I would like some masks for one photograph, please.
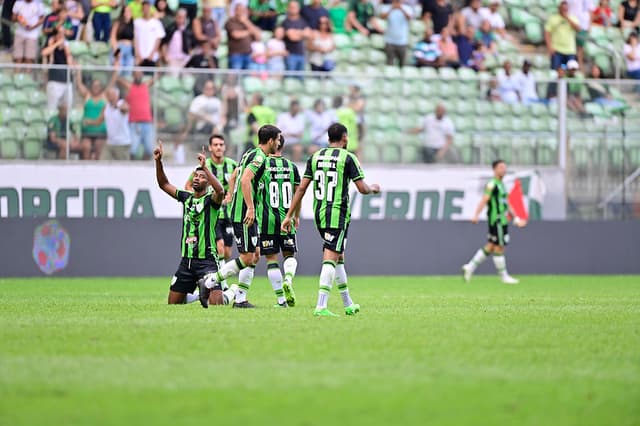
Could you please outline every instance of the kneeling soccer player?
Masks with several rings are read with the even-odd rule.
[[[183,214],[181,252],[182,257],[179,267],[172,280],[168,297],[168,304],[181,304],[197,300],[197,296],[192,295],[200,280],[213,280],[213,276],[218,270],[217,264],[215,240],[215,227],[223,194],[223,189],[220,183],[211,173],[205,165],[206,157],[202,154],[198,154],[199,167],[194,171],[192,184],[193,192],[184,191],[177,188],[169,182],[163,169],[162,160],[163,151],[162,142],[159,140],[159,145],[154,151],[154,156],[157,182],[159,187],[170,196],[183,204]],[[223,304],[226,296],[219,286],[211,295],[212,304]],[[213,188],[213,192],[207,192],[209,183]]]
[[[492,254],[495,267],[500,276],[503,283],[508,284],[518,284],[518,280],[510,276],[507,271],[504,250],[509,241],[507,213],[511,213],[515,225],[521,227],[526,226],[526,221],[516,216],[508,202],[508,195],[504,186],[503,179],[506,173],[506,163],[502,160],[497,160],[492,163],[494,178],[486,185],[484,194],[472,218],[472,223],[477,223],[481,212],[487,205],[487,212],[489,231],[487,244],[476,252],[472,259],[462,267],[464,280],[469,283],[477,266],[486,260],[487,256]]]

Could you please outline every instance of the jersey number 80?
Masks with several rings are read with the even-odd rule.
[[[282,182],[282,186],[280,189],[278,182],[269,182],[269,199],[271,207],[275,209],[280,208],[280,203],[282,200],[282,207],[288,209],[291,204],[293,193],[292,186],[291,182]]]

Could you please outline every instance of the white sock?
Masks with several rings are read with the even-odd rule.
[[[350,296],[347,284],[347,276],[345,268],[344,263],[338,263],[335,270],[335,282],[339,290],[345,307],[352,306],[353,302]]]
[[[284,277],[284,282],[291,286],[295,277],[296,272],[298,264],[297,260],[294,256],[290,256],[285,259],[283,263]]]
[[[185,162],[185,148],[183,144],[178,144],[180,145],[175,146],[174,153],[174,160],[176,164],[184,164]]]
[[[502,276],[508,275],[506,267],[506,260],[504,255],[495,255],[494,253],[493,257],[493,261],[496,269],[498,273]]]
[[[230,277],[239,273],[239,272],[244,266],[241,260],[238,258],[228,262],[217,272],[215,276],[215,280],[211,280],[204,285],[208,288],[212,288],[216,283],[220,283],[226,279]]]
[[[276,296],[279,304],[285,303],[286,300],[284,296],[283,285],[283,279],[282,274],[277,261],[276,262],[267,264],[267,275]]]
[[[487,257],[487,253],[484,248],[480,248],[475,254],[468,264],[472,270],[475,270],[479,265],[485,261]]]
[[[226,281],[226,279],[225,279],[220,282],[220,283],[223,290],[227,290],[228,289],[228,285]],[[225,266],[226,262],[225,259],[220,259],[218,263],[219,263],[219,269],[221,269]]]
[[[235,293],[234,289],[230,288],[229,288],[224,291],[223,292],[223,296],[224,304],[228,304],[232,301],[233,301],[235,297]]]
[[[318,300],[317,304],[316,309],[327,309],[329,296],[335,276],[336,270],[334,262],[330,261],[324,261],[322,267],[319,282],[319,291]]]
[[[241,303],[247,301],[247,293],[252,283],[254,277],[255,267],[253,266],[248,266],[241,270],[239,274],[239,279],[238,288],[236,292],[235,301],[237,303]]]
[[[186,294],[185,303],[188,304],[192,303],[198,300],[199,300],[199,295],[191,293],[187,293],[189,294]]]

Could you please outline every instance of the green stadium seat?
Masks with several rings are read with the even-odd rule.
[[[469,133],[457,133],[454,137],[454,145],[457,149],[460,154],[463,164],[471,164],[474,160],[474,150],[472,138]]]
[[[588,113],[594,116],[594,117],[605,118],[609,118],[610,114],[599,104],[594,102],[588,102],[584,104],[585,110]]]
[[[94,41],[90,43],[89,50],[92,55],[96,57],[100,57],[106,55],[108,56],[110,53],[110,47],[108,43],[104,42],[102,42]]]
[[[512,140],[512,145],[513,151],[512,161],[514,164],[525,165],[531,165],[535,164],[535,140],[529,137],[513,137]]]
[[[461,132],[472,131],[474,128],[474,122],[472,117],[470,116],[457,115],[452,117],[452,120],[454,124],[455,128],[457,132]]]
[[[14,123],[21,120],[22,118],[19,113],[14,107],[6,106],[0,110],[1,124],[5,125],[9,123]]]
[[[531,115],[538,117],[544,116],[549,114],[549,111],[545,105],[541,103],[534,103],[530,105],[529,106],[529,110]]]
[[[544,40],[544,32],[543,27],[541,23],[536,21],[525,22],[524,29],[525,33],[525,37],[528,42],[532,44],[541,44]]]
[[[353,49],[357,49],[368,48],[370,44],[370,41],[368,37],[363,35],[358,32],[354,32],[351,36],[351,41],[352,47]]]
[[[17,89],[15,90],[8,90],[5,94],[5,98],[8,104],[13,107],[18,107],[23,106],[29,104],[29,100],[27,91],[28,89],[21,90]]]
[[[420,79],[422,78],[421,72],[418,68],[411,66],[406,66],[402,68],[402,74],[403,78],[407,79],[411,79],[414,80],[414,83],[421,83]]]
[[[38,86],[38,84],[33,78],[30,74],[20,73],[14,75],[13,79],[13,83],[16,89],[21,90],[27,88],[34,88]]]
[[[364,159],[364,162],[369,163],[376,163],[380,162],[379,157],[380,156],[378,147],[372,144],[366,143],[363,146],[362,151]]]
[[[7,159],[16,159],[20,156],[20,152],[18,142],[15,140],[0,140],[0,158]]]
[[[225,60],[228,56],[228,46],[226,43],[222,42],[221,43],[216,52],[217,59],[221,62],[220,63],[224,62]],[[226,30],[221,33],[226,34]]]
[[[388,143],[382,144],[382,152],[381,154],[383,163],[400,163],[401,159],[400,146],[394,144]]]
[[[492,113],[496,115],[503,116],[510,114],[510,105],[502,102],[493,102],[492,105]]]
[[[424,21],[419,19],[414,19],[410,21],[410,30],[411,34],[420,38],[424,36],[426,28]]]
[[[370,43],[371,47],[378,50],[382,50],[385,48],[385,44],[384,37],[382,34],[371,34],[370,37]]]
[[[344,49],[350,49],[352,46],[351,39],[348,35],[344,34],[334,34],[334,41],[336,45],[336,48],[341,50]]]
[[[495,116],[491,118],[491,120],[492,130],[498,132],[504,132],[509,130],[510,128],[511,122],[505,118],[500,116]],[[487,120],[487,117],[484,117],[485,120]]]
[[[420,149],[419,147],[412,145],[402,145],[401,150],[402,163],[415,163],[419,161]]]
[[[166,93],[170,93],[181,92],[183,91],[182,85],[180,80],[176,77],[168,75],[164,75],[166,76],[161,77],[158,83],[160,90]]]
[[[434,80],[439,78],[438,72],[435,68],[431,67],[420,67],[419,70],[422,77],[429,80]]]
[[[183,91],[188,93],[192,93],[196,82],[196,77],[192,74],[186,74],[186,73],[181,76],[181,87]]]
[[[386,55],[382,52],[378,50],[374,49],[367,49],[365,50],[366,60],[369,64],[378,66],[385,63],[386,61]]]
[[[11,87],[13,85],[13,81],[12,77],[4,72],[0,72],[0,89],[3,89],[7,87]]]
[[[22,121],[28,126],[37,126],[40,124],[46,124],[47,120],[41,109],[37,109],[35,108],[27,107],[25,108],[20,108],[19,111],[21,115]]]

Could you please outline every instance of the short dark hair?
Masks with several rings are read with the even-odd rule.
[[[337,108],[336,109],[341,107],[343,103],[343,99],[342,96],[338,95],[334,97],[332,103],[333,108]]]
[[[279,143],[277,149],[277,151],[281,151],[283,148],[285,143],[285,139],[282,133],[280,133],[279,138]]]
[[[209,140],[209,144],[211,144],[212,143],[214,139],[221,139],[224,143],[225,141],[224,135],[223,135],[219,133],[215,133],[211,135],[210,134]]]
[[[329,126],[328,131],[328,137],[330,143],[334,142],[338,142],[342,139],[345,134],[348,134],[347,128],[343,125],[339,123],[334,123]]]
[[[266,144],[271,139],[275,139],[281,131],[277,127],[273,125],[268,124],[262,126],[258,131],[258,136],[259,144]]]
[[[194,173],[195,175],[195,172],[200,171],[201,171],[206,173],[205,169],[201,166],[199,166],[195,168]]]
[[[501,159],[496,159],[496,160],[492,162],[492,169],[494,169],[500,164],[505,163],[505,161]]]

